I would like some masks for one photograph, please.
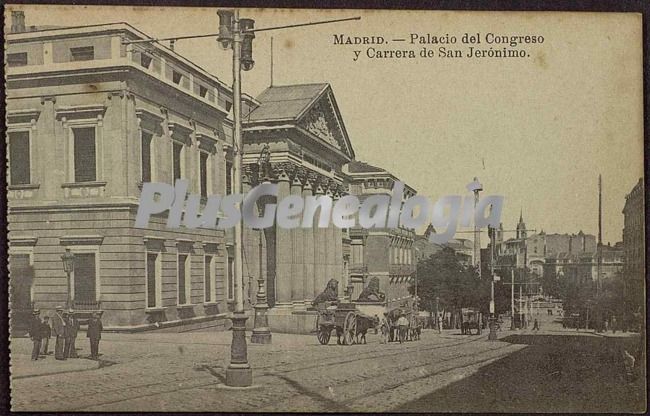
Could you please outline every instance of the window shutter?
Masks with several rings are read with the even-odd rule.
[[[10,160],[10,176],[11,184],[14,185],[29,184],[31,180],[30,175],[30,147],[29,132],[9,132]]]
[[[74,164],[75,182],[89,182],[96,181],[96,157],[95,128],[79,128],[77,129],[73,129],[74,135]]]

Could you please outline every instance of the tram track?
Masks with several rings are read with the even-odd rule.
[[[335,360],[337,357],[327,358],[330,362],[322,361],[317,364],[299,368],[288,370],[262,373],[262,375],[272,375],[276,373],[283,373],[308,370],[328,365],[342,365],[365,360],[382,358],[401,355],[407,352],[411,352],[415,351],[419,353],[424,353],[435,350],[463,345],[486,339],[488,335],[480,335],[480,336],[464,339],[462,342],[437,344],[431,347],[417,348],[417,346],[412,347],[408,344],[416,343],[419,341],[411,341],[401,345],[407,345],[406,349],[391,348],[390,352],[378,354],[376,350],[360,353],[349,359],[343,360]],[[296,365],[307,362],[313,362],[313,360],[303,360],[297,362],[256,367],[257,370],[264,370],[274,368],[280,366],[285,366]],[[356,346],[341,346],[343,352],[345,347],[345,349],[353,348]],[[365,344],[355,345],[360,346]]]

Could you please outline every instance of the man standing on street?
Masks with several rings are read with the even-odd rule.
[[[69,358],[70,354],[70,350],[72,338],[72,334],[70,317],[67,311],[63,313],[64,329],[63,333],[64,337],[64,357],[65,359]]]
[[[76,350],[76,345],[75,345],[78,332],[79,328],[79,322],[75,315],[73,310],[71,308],[69,311],[70,335],[70,348],[68,358],[78,358]]]
[[[29,336],[33,342],[33,346],[31,359],[37,361],[40,353],[41,345],[41,339],[42,323],[40,317],[40,312],[38,309],[34,309],[32,317],[30,322],[29,331]]]
[[[94,312],[91,318],[88,323],[87,337],[89,338],[90,342],[91,358],[97,360],[99,353],[99,344],[101,337],[101,333],[103,329],[102,323],[97,312]]]
[[[49,350],[49,340],[51,337],[51,328],[49,322],[49,317],[45,315],[42,325],[42,333],[41,331],[42,339],[42,355],[48,355],[49,353],[48,348]]]
[[[64,309],[60,306],[57,306],[55,315],[53,316],[52,325],[52,331],[55,337],[55,358],[58,360],[65,360],[65,350],[64,346],[65,342],[65,328],[66,324],[64,319],[62,315]]]

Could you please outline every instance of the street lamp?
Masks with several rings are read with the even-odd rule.
[[[223,49],[233,49],[233,142],[234,146],[233,175],[233,188],[235,192],[242,193],[242,155],[241,88],[241,69],[247,71],[253,68],[252,48],[252,33],[242,33],[242,30],[249,30],[253,28],[255,22],[251,19],[239,19],[239,11],[219,10],[217,13],[219,17],[219,34],[217,40]],[[245,324],[247,317],[244,311],[243,298],[243,273],[242,256],[243,244],[242,219],[235,224],[234,235],[235,239],[234,243],[235,299],[235,310],[231,318],[232,322],[232,331],[231,356],[230,363],[226,370],[226,385],[232,387],[248,387],[252,385],[252,370],[248,362],[245,332]],[[246,47],[242,46],[243,38]]]
[[[271,331],[268,326],[268,319],[266,313],[268,309],[267,298],[265,288],[266,284],[262,270],[263,238],[263,229],[259,229],[258,255],[259,257],[259,272],[257,300],[255,307],[255,320],[251,338],[251,343],[266,344],[270,344],[272,339]]]
[[[74,255],[69,248],[66,248],[65,253],[61,257],[62,262],[63,264],[63,268],[67,276],[67,295],[66,306],[68,309],[72,308],[71,287],[71,274],[74,270]]]

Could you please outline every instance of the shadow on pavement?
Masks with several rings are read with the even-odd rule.
[[[646,406],[645,363],[637,363],[639,374],[633,382],[626,380],[621,348],[629,348],[635,340],[621,340],[609,338],[562,335],[521,335],[507,336],[499,341],[529,345],[523,349],[481,368],[474,374],[394,410],[412,412],[627,412],[643,413]]]

